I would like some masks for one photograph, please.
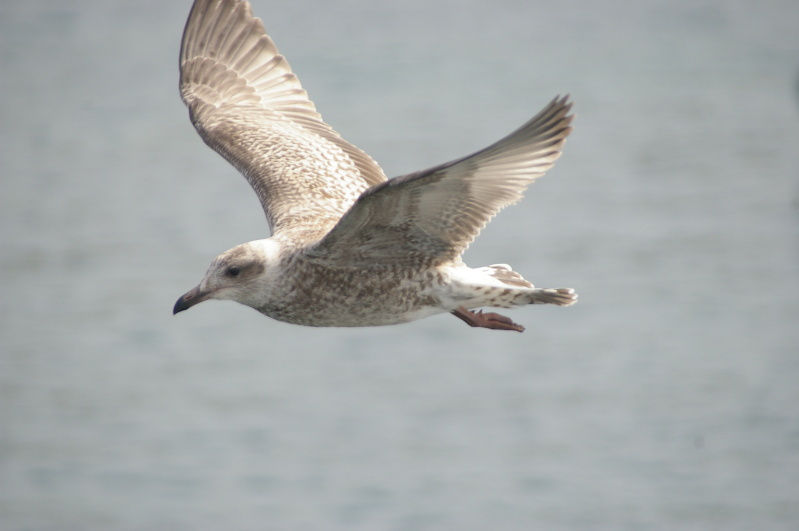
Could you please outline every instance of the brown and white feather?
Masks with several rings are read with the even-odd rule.
[[[492,145],[472,155],[426,170],[395,178],[371,188],[364,193],[330,233],[309,252],[312,256],[349,265],[372,265],[387,264],[424,267],[457,260],[491,218],[503,208],[519,201],[527,186],[546,172],[560,155],[562,146],[571,130],[568,97],[558,97],[548,104],[540,113],[514,132]]]
[[[259,197],[274,235],[297,241],[314,241],[329,231],[365,189],[387,180],[380,167],[364,152],[342,139],[321,117],[286,60],[266,34],[262,22],[253,16],[249,4],[238,0],[198,0],[194,4],[185,28],[180,55],[180,93],[189,110],[192,122],[205,142],[229,161],[245,176]]]

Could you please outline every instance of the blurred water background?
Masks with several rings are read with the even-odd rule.
[[[246,181],[197,137],[177,94],[177,53],[190,2],[6,1],[0,7],[0,530],[441,530],[798,529],[799,521],[799,46],[796,1],[656,0],[647,2],[435,1],[255,2],[254,8],[329,123],[382,164],[389,176],[410,172],[475,151],[516,128],[558,93],[571,93],[577,115],[564,155],[550,173],[530,188],[525,201],[498,216],[466,254],[472,267],[505,261],[540,286],[573,286],[581,300],[574,308],[530,307],[509,312],[528,329],[522,334],[475,330],[446,314],[403,326],[368,329],[308,329],[275,322],[235,303],[209,302],[173,318],[175,299],[199,281],[213,256],[236,244],[267,235],[263,214]]]

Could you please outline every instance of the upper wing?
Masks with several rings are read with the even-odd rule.
[[[551,167],[560,154],[561,148],[571,130],[568,97],[558,97],[522,127],[498,142],[470,156],[423,171],[395,178],[368,189],[326,237],[308,251],[310,256],[334,260],[338,263],[415,265],[439,263],[456,259],[499,210],[520,200],[527,186]]]
[[[241,171],[258,194],[273,233],[305,239],[319,237],[328,232],[365,189],[387,180],[380,167],[365,153],[344,140],[324,122],[288,65],[265,32],[262,22],[253,16],[248,2],[239,0],[195,0],[184,31],[180,56],[180,93],[190,112],[191,120],[204,141]]]

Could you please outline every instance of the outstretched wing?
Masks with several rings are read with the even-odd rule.
[[[262,22],[253,16],[248,2],[239,0],[195,0],[184,31],[180,56],[180,93],[189,110],[192,122],[205,142],[235,166],[247,179],[258,195],[273,233],[305,240],[317,238],[328,232],[365,189],[387,180],[380,167],[365,153],[344,140],[324,122],[288,65],[265,32]]]
[[[522,127],[498,142],[470,156],[423,171],[395,178],[372,187],[363,194],[327,236],[308,251],[310,256],[322,259],[330,259],[342,264],[419,266],[445,262],[458,258],[493,216],[503,208],[520,200],[526,187],[549,169],[560,155],[560,150],[571,130],[568,97],[558,97]]]

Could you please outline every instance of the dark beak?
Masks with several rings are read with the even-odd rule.
[[[206,300],[211,296],[211,291],[207,292],[201,291],[199,285],[179,298],[173,308],[173,315],[188,309],[197,304]]]

